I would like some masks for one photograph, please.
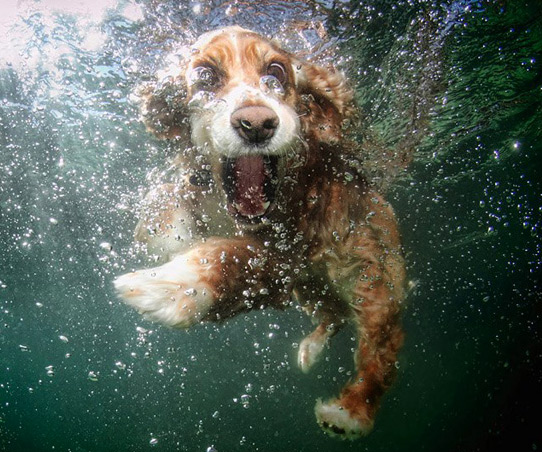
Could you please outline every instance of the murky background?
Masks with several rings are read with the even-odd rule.
[[[95,0],[91,2],[62,0],[24,1],[1,0],[0,31],[0,450],[13,451],[355,451],[534,451],[542,448],[542,435],[536,414],[542,401],[540,276],[541,272],[542,32],[542,6],[538,0],[489,2],[347,1],[176,2]],[[339,442],[323,435],[314,421],[314,399],[335,395],[352,371],[353,328],[335,337],[325,359],[307,376],[295,368],[296,345],[311,329],[310,320],[297,310],[253,312],[220,325],[203,325],[184,332],[149,323],[116,299],[111,282],[116,275],[148,263],[132,246],[135,210],[155,172],[165,170],[167,157],[175,151],[146,133],[131,98],[134,88],[166,63],[168,55],[205,30],[235,23],[281,38],[292,49],[325,60],[331,55],[353,81],[366,116],[360,139],[371,135],[382,149],[417,150],[409,171],[392,177],[378,166],[378,152],[368,148],[374,178],[385,187],[400,220],[411,280],[417,284],[407,300],[404,318],[407,339],[399,361],[399,379],[386,396],[371,435],[356,442]],[[321,24],[328,33],[325,40],[316,32]]]

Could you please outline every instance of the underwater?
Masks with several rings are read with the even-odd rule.
[[[538,411],[542,403],[542,284],[542,4],[538,0],[464,1],[398,0],[260,0],[201,0],[1,0],[0,33],[0,451],[113,451],[260,452],[419,451],[435,452],[534,451],[542,448]],[[284,47],[308,60],[339,67],[354,88],[362,119],[356,137],[364,151],[360,165],[396,211],[407,266],[408,294],[401,309],[405,341],[397,359],[397,377],[383,398],[372,433],[354,441],[334,439],[322,431],[315,420],[315,400],[332,397],[355,375],[352,355],[357,339],[353,324],[339,331],[309,374],[295,364],[300,341],[315,328],[298,305],[286,310],[253,310],[219,323],[202,323],[187,330],[173,329],[146,319],[120,301],[112,281],[133,269],[153,266],[153,257],[133,243],[141,202],[151,186],[168,171],[176,146],[151,135],[144,126],[135,96],[138,87],[171,61],[179,50],[206,31],[237,24],[278,40]]]

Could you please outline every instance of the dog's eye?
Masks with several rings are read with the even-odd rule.
[[[216,72],[213,68],[205,66],[200,66],[192,69],[190,76],[190,80],[191,84],[196,84],[199,88],[206,89],[212,88],[218,84],[219,80],[218,74]]]
[[[267,69],[267,75],[273,76],[274,77],[283,85],[286,83],[287,79],[287,75],[285,67],[280,63],[274,62],[270,64],[269,65]]]

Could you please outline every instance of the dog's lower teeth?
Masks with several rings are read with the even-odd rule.
[[[271,202],[270,201],[266,201],[261,204],[261,210],[259,213],[252,215],[245,215],[248,217],[257,217],[263,215],[269,208],[271,204]],[[243,210],[243,205],[235,202],[231,204],[233,205],[233,206],[237,211],[242,212]]]

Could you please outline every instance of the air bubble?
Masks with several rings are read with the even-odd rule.
[[[251,396],[247,394],[243,394],[240,398],[243,408],[249,408]]]
[[[89,371],[87,378],[91,381],[96,382],[98,381],[98,376],[97,372],[93,371]]]
[[[111,251],[113,247],[112,246],[109,242],[103,242],[99,245],[103,250],[107,251]]]
[[[283,87],[279,81],[275,76],[267,75],[260,78],[260,87],[265,94],[269,94],[269,93],[277,95],[284,95],[285,92]]]

